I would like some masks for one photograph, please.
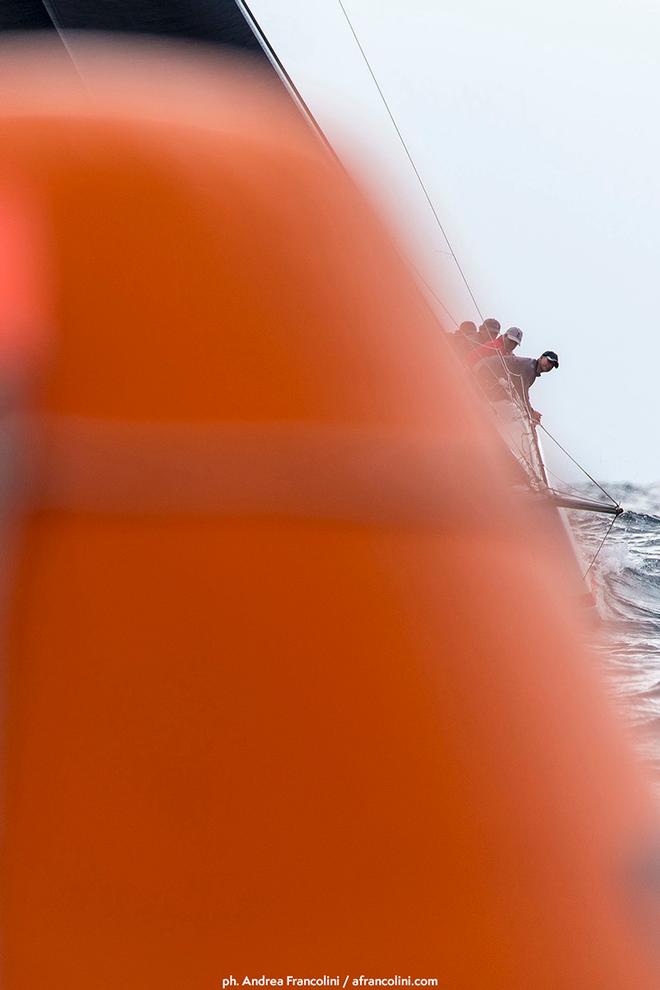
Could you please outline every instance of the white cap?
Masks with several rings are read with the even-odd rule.
[[[504,336],[514,341],[519,345],[522,341],[523,333],[521,329],[517,327],[511,327],[505,332]]]

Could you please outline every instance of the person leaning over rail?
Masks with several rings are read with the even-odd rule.
[[[507,377],[507,371],[513,388],[521,400],[533,424],[540,424],[541,414],[532,407],[529,400],[529,389],[540,375],[560,366],[557,353],[548,349],[538,359],[521,357],[498,355],[484,358],[475,365],[473,369],[479,383],[490,400],[496,402],[511,399]]]

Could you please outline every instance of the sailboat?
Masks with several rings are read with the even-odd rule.
[[[584,605],[591,607],[595,604],[588,580],[595,560],[611,531],[611,524],[595,554],[585,563],[583,551],[578,545],[570,522],[569,511],[602,514],[612,517],[612,524],[624,510],[618,501],[605,490],[568,452],[564,451],[597,491],[599,497],[589,496],[564,485],[561,489],[550,483],[542,445],[537,427],[524,404],[520,401],[504,362],[501,373],[508,379],[509,400],[504,411],[501,404],[489,403],[495,414],[498,433],[523,473],[529,491],[534,498],[550,508],[551,526],[558,518],[557,536],[565,545],[567,556],[574,564],[576,594]],[[236,4],[244,16],[270,65],[309,124],[331,153],[335,153],[325,134],[246,0],[236,0]],[[401,145],[418,180],[429,207],[444,237],[474,305],[478,305],[432,200],[353,25],[344,4],[338,0],[344,17],[393,126],[393,135]],[[413,263],[409,261],[432,305],[438,303],[446,315],[451,315],[442,301]],[[551,433],[543,429],[549,439],[564,450]]]

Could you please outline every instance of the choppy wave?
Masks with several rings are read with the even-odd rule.
[[[660,484],[643,487],[624,483],[609,489],[626,510],[617,520],[591,571],[592,587],[605,628],[605,636],[596,644],[602,656],[610,684],[627,718],[636,726],[645,758],[649,760],[660,778]],[[609,524],[608,519],[577,512],[572,521],[586,559],[592,558]]]

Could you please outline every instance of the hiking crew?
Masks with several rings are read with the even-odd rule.
[[[498,337],[502,325],[494,318],[486,318],[478,328],[472,321],[464,321],[450,337],[452,347],[461,360],[472,370],[483,392],[491,402],[515,402],[516,398],[510,390],[513,389],[533,424],[538,425],[541,421],[541,414],[530,405],[529,390],[539,376],[559,367],[558,353],[548,349],[537,358],[514,356],[513,351],[522,343],[523,331],[518,327],[510,327]]]

